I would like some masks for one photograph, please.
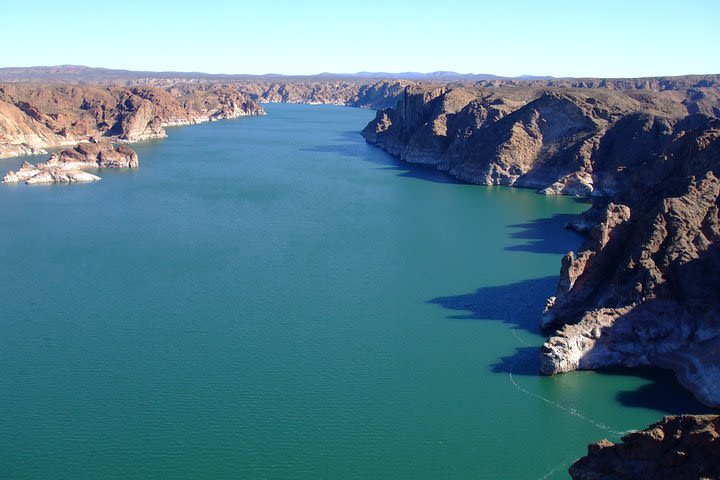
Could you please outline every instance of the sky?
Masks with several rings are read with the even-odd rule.
[[[68,0],[2,0],[0,38],[0,67],[72,64],[99,67],[159,71],[195,71],[211,73],[290,74],[426,71],[448,70],[463,73],[488,73],[505,76],[546,75],[561,77],[626,77],[720,73],[720,0],[604,0],[596,1],[536,0],[352,1],[298,0],[294,1],[134,0],[102,1]]]

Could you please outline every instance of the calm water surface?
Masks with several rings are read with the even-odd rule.
[[[364,142],[358,132],[374,114],[370,111],[330,106],[267,105],[268,116],[171,129],[168,139],[136,144],[142,167],[136,171],[103,171],[101,183],[67,186],[0,186],[0,479],[309,479],[568,478],[565,470],[591,441],[651,423],[664,413],[699,409],[686,395],[666,396],[673,381],[664,376],[576,373],[550,378],[538,377],[539,311],[555,286],[561,255],[579,244],[579,237],[561,228],[568,216],[587,207],[573,199],[538,196],[531,191],[456,184],[440,173],[403,165]],[[0,160],[0,175],[20,164],[19,159]]]

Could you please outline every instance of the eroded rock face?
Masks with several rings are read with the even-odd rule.
[[[624,188],[626,178],[635,174],[658,154],[683,135],[688,125],[680,125],[689,114],[700,112],[715,115],[720,87],[714,80],[706,82],[696,79],[692,82],[669,84],[664,82],[628,83],[613,81],[583,83],[566,81],[550,82],[482,82],[455,86],[422,84],[408,86],[396,105],[380,111],[362,133],[368,141],[408,162],[432,165],[470,183],[534,188],[545,194],[612,196]],[[702,89],[703,95],[692,93]]]
[[[128,147],[123,145],[115,147],[108,141],[101,142],[80,144],[72,148],[55,153],[45,162],[34,165],[26,161],[22,163],[18,171],[10,171],[3,179],[3,183],[14,183],[23,182],[27,184],[56,183],[77,183],[101,180],[99,176],[83,171],[87,169],[108,168],[135,168],[139,166],[138,157],[136,153]]]
[[[659,422],[642,431],[635,432],[624,436],[621,443],[615,444],[607,440],[599,441],[588,446],[588,455],[582,458],[570,467],[569,472],[574,480],[642,480],[646,479],[669,480],[711,479],[720,478],[720,415],[683,415],[665,417]]]
[[[132,87],[85,85],[14,84],[0,84],[0,157],[42,153],[44,148],[66,146],[86,142],[92,137],[131,142],[151,138],[165,137],[165,126],[191,124],[206,121],[264,114],[262,107],[240,91],[239,86],[185,83],[162,88],[157,86],[140,86]]]

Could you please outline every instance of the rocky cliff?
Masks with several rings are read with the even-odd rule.
[[[304,81],[263,81],[241,82],[237,84],[240,91],[263,102],[303,103],[312,104],[330,104],[377,109],[390,107],[396,103],[399,96],[403,94],[407,86],[413,84],[408,81],[399,80],[381,81],[340,81],[328,80]]]
[[[643,163],[652,153],[660,151],[672,140],[677,123],[692,114],[715,115],[720,112],[720,82],[714,77],[688,77],[671,83],[650,82],[626,85],[619,81],[606,81],[604,88],[582,88],[583,82],[497,82],[499,86],[486,86],[489,82],[466,85],[410,85],[394,107],[381,110],[363,132],[367,140],[406,161],[432,165],[468,182],[489,185],[504,185],[533,188],[548,194],[611,195],[619,191],[625,181],[616,178],[626,176],[618,169]]]
[[[645,430],[628,434],[622,438],[622,443],[617,444],[604,440],[589,445],[588,454],[570,467],[569,472],[574,480],[691,480],[720,478],[720,417],[715,415],[694,416],[689,415],[667,417]]]
[[[365,139],[409,162],[430,164],[468,182],[532,187],[544,194],[595,195],[593,207],[573,225],[589,235],[579,251],[564,256],[556,295],[549,299],[541,320],[544,328],[557,330],[543,347],[541,370],[547,374],[620,365],[630,367],[646,365],[673,369],[682,383],[707,405],[720,406],[720,205],[720,121],[716,118],[720,88],[716,77],[688,77],[670,82],[659,79],[642,84],[617,82],[600,85],[520,85],[410,86],[395,107],[381,110],[363,132]]]
[[[164,127],[249,115],[261,115],[265,113],[258,102],[276,102],[343,105],[367,108],[383,108],[393,105],[411,83],[407,81],[313,80],[276,81],[264,80],[218,83],[196,80],[145,79],[141,84],[125,85],[110,84],[104,85],[48,83],[12,83],[0,84],[0,158],[43,153],[45,148],[72,145],[97,137],[129,142],[166,136]]]
[[[80,85],[46,85],[13,83],[0,85],[0,157],[42,153],[44,148],[71,145],[87,141],[91,137],[103,137],[114,140],[132,141],[165,136],[164,126],[196,123],[211,120],[265,114],[260,105],[240,92],[237,86],[219,85],[178,84],[166,88],[152,87],[132,87]]]
[[[706,116],[692,116],[677,124],[672,140],[639,168],[627,170],[627,184],[606,206],[601,199],[585,216],[584,225],[593,225],[578,253],[570,253],[563,259],[557,295],[550,299],[542,318],[544,328],[560,328],[543,347],[542,370],[546,374],[619,365],[631,367],[645,365],[674,369],[679,380],[703,402],[712,406],[720,406],[720,200],[720,121]]]
[[[35,164],[24,161],[18,171],[9,171],[3,179],[3,183],[14,183],[23,182],[27,184],[54,183],[77,183],[101,180],[98,176],[85,171],[86,169],[109,168],[135,168],[139,166],[138,156],[132,149],[124,145],[116,147],[107,141],[79,144],[73,148],[54,153],[46,162]]]

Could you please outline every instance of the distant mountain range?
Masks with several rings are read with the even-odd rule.
[[[517,77],[505,77],[489,74],[465,74],[449,71],[441,71],[425,73],[417,72],[401,72],[397,73],[385,72],[332,73],[326,72],[314,75],[288,75],[272,73],[263,75],[251,74],[212,74],[200,72],[184,72],[168,71],[160,72],[99,68],[76,65],[59,65],[55,66],[14,67],[0,68],[0,81],[66,81],[89,82],[126,81],[145,79],[181,79],[186,80],[195,79],[225,81],[281,79],[285,81],[293,79],[344,80],[384,79],[440,81],[473,81],[510,79],[523,80],[546,80],[555,78],[548,76],[535,76],[525,75]]]

